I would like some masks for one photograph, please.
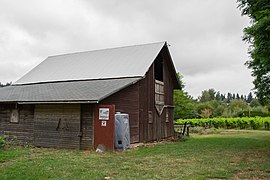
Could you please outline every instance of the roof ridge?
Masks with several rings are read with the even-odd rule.
[[[117,49],[126,48],[140,46],[142,46],[154,44],[159,44],[164,43],[164,44],[168,42],[166,41],[161,41],[159,42],[148,43],[142,44],[137,44],[125,46],[114,47],[110,48],[99,49],[84,51],[69,53],[62,54],[49,56],[46,59],[53,57],[63,56],[77,54],[92,52],[100,51],[109,50]]]

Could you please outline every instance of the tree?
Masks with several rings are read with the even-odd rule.
[[[232,94],[230,93],[228,93],[227,96],[227,103],[230,103],[233,98]]]
[[[216,98],[217,102],[221,102],[222,101],[222,97],[219,91],[216,93],[215,100]]]
[[[257,99],[252,99],[252,101],[250,103],[250,107],[256,107],[261,106],[261,105]]]
[[[203,118],[209,118],[212,114],[212,110],[210,109],[203,109],[201,112],[200,116]]]
[[[215,100],[215,96],[216,92],[214,89],[208,89],[210,90],[206,90],[202,91],[202,94],[199,98],[200,102],[205,102],[213,100]]]
[[[240,117],[242,116],[244,111],[248,109],[248,105],[245,101],[236,99],[235,99],[231,101],[228,108],[232,114],[233,117]]]
[[[196,111],[196,106],[195,101],[188,93],[183,90],[184,88],[183,76],[179,73],[177,73],[177,75],[178,81],[181,87],[181,90],[175,90],[174,93],[174,107],[175,105],[174,112],[174,118],[177,119],[195,118],[197,116]]]
[[[249,103],[253,100],[253,97],[251,91],[248,95],[246,102]]]
[[[221,94],[221,100],[224,101],[226,100],[226,98],[225,94]]]
[[[252,74],[255,78],[253,82],[255,86],[256,92],[255,92],[261,104],[265,105],[270,104],[270,9],[269,0],[237,0],[238,4],[238,8],[242,11],[242,15],[247,15],[251,20],[251,26],[244,29],[244,33],[243,40],[250,44],[249,53],[251,59],[246,62],[246,65],[252,70]]]
[[[174,107],[175,105],[174,112],[174,118],[176,119],[180,119],[194,118],[197,116],[196,111],[196,107],[195,100],[193,100],[191,96],[190,96],[185,92],[181,90],[174,90]]]
[[[238,99],[239,101],[240,97],[238,93],[237,92],[236,99]]]

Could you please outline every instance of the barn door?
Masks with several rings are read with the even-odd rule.
[[[164,119],[163,114],[165,102],[164,94],[165,96],[164,89],[164,82],[156,80],[155,81],[155,107],[157,112],[156,115],[156,124],[155,128],[156,134],[156,140],[160,140],[163,136],[163,128],[162,123]]]

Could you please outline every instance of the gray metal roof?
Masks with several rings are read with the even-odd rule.
[[[131,78],[110,79],[96,80],[75,81],[67,82],[45,83],[38,84],[20,85],[11,86],[0,88],[0,102],[14,102],[29,103],[42,102],[40,103],[49,102],[73,102],[84,101],[89,103],[93,102],[97,102],[126,87],[137,82],[142,77],[135,77]]]
[[[164,42],[160,42],[158,43],[130,46],[118,48],[90,51],[63,55],[51,56],[46,59],[24,76],[13,84],[26,84],[42,82],[64,81],[69,80],[99,79],[110,78],[127,77],[144,76],[148,69],[155,59],[162,48],[166,43]]]

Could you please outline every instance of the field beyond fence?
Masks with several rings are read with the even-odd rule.
[[[197,119],[179,119],[174,121],[175,125],[184,124],[186,123],[190,125],[190,126],[194,126],[219,128],[232,129],[236,128],[243,129],[253,129],[255,130],[260,129],[264,129],[269,130],[270,121],[270,117],[244,117],[240,118],[217,118]]]

